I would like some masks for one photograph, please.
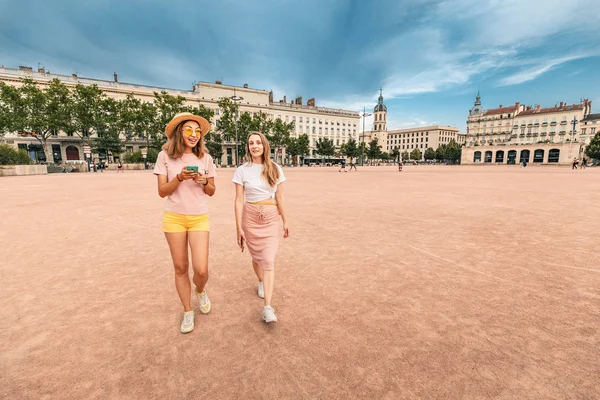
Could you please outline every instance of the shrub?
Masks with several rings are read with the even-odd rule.
[[[24,165],[31,164],[32,162],[27,152],[21,149],[17,149],[10,145],[6,144],[0,144],[0,165]]]

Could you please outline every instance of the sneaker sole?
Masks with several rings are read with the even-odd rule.
[[[271,323],[275,323],[279,320],[277,318],[269,320],[267,320],[264,318],[263,317],[263,321],[268,324]]]
[[[194,326],[192,326],[191,329],[187,330],[180,329],[180,330],[182,334],[186,334],[192,332],[194,330]]]
[[[202,314],[208,314],[211,310],[211,304],[209,300],[208,306],[208,310],[204,311],[203,307],[201,305],[199,308]]]

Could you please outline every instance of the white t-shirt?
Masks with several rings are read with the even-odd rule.
[[[256,202],[274,198],[277,190],[277,185],[285,181],[286,179],[280,166],[275,164],[279,172],[279,178],[274,187],[272,187],[262,178],[263,164],[249,163],[245,163],[236,169],[232,181],[244,187],[246,200],[248,202]]]

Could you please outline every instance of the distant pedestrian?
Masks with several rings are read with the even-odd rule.
[[[357,170],[356,165],[356,157],[351,157],[350,162],[350,171],[351,171],[353,167],[355,171]]]
[[[572,170],[575,169],[577,169],[577,166],[579,162],[577,158],[574,158],[572,162]]]
[[[581,169],[585,169],[587,166],[587,160],[588,159],[584,158],[583,157],[581,165]]]
[[[338,172],[341,172],[343,170],[344,172],[348,172],[346,170],[346,159],[344,158],[343,157],[340,164],[341,164],[340,170],[339,168]]]
[[[398,161],[398,171],[401,172],[403,167],[402,159],[399,156]]]
[[[117,166],[117,173],[120,172],[124,173],[123,169],[123,165],[120,159]]]

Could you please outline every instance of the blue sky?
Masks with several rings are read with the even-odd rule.
[[[600,8],[597,0],[323,0],[197,1],[170,0],[92,0],[78,1],[0,0],[0,64],[10,67],[43,65],[52,72],[107,79],[116,71],[121,81],[190,90],[193,82],[222,79],[224,84],[241,85],[246,82],[253,88],[273,90],[276,98],[315,97],[318,105],[356,110],[373,106],[382,86],[388,111],[388,130],[436,123],[465,129],[465,121],[479,87],[484,108],[492,108],[517,102],[550,106],[561,101],[576,103],[585,97],[595,102],[594,112],[600,112]]]

